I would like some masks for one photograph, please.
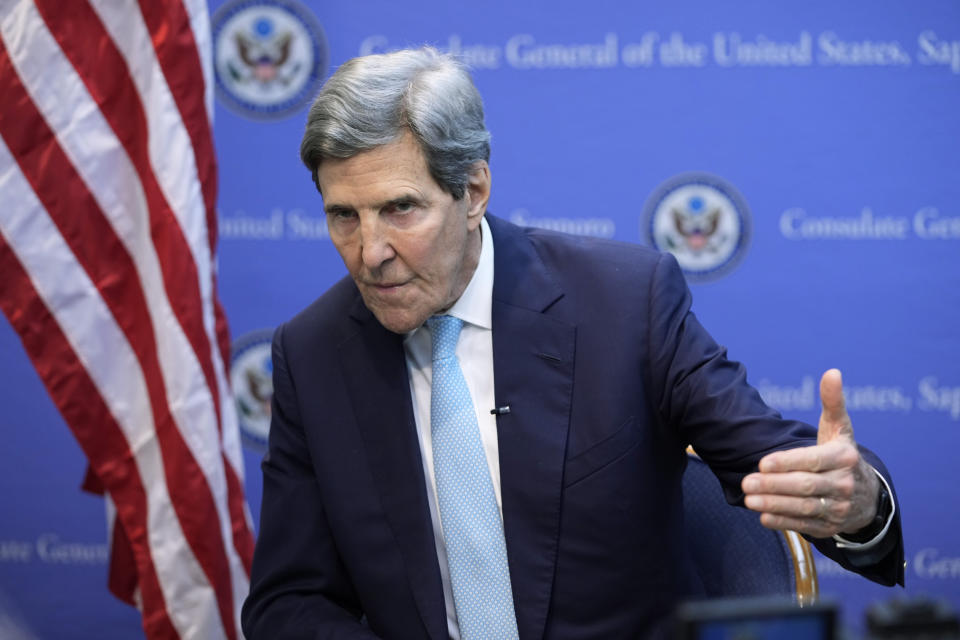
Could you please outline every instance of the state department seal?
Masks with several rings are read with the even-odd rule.
[[[691,281],[700,282],[718,279],[732,270],[743,257],[749,244],[751,232],[751,217],[745,201],[736,189],[719,177],[702,173],[686,173],[674,177],[659,186],[648,200],[644,208],[642,232],[651,246],[674,255],[684,273]]]
[[[271,412],[271,402],[273,393],[272,376],[272,330],[259,330],[242,335],[231,344],[231,359],[230,374],[242,440],[247,447],[261,454],[265,452],[270,428]]]
[[[309,9],[294,0],[234,0],[220,7],[212,17],[212,27],[217,97],[230,109],[244,116],[266,119],[279,119],[290,115],[307,105],[319,88],[327,68],[328,54],[327,42],[322,28]]]

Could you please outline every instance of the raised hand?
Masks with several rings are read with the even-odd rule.
[[[842,389],[842,378],[839,370],[831,369],[823,374],[820,385],[822,411],[818,428],[817,445],[772,453],[759,460],[759,472],[746,476],[742,483],[746,506],[761,513],[761,524],[774,529],[788,529],[818,537],[827,537],[839,533],[854,533],[870,524],[875,515],[879,484],[876,474],[860,455],[855,442],[851,420],[846,410]]]

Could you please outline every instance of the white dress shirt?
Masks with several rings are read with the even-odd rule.
[[[446,313],[464,321],[455,352],[470,392],[498,506],[502,515],[502,508],[496,419],[489,411],[495,407],[492,335],[492,297],[494,277],[494,261],[492,236],[485,218],[481,222],[481,251],[477,268],[462,295]],[[404,342],[414,413],[427,487],[427,493],[442,581],[450,638],[456,640],[460,637],[449,573],[441,522],[436,497],[436,484],[433,468],[431,412],[432,351],[430,329],[425,325],[407,334]]]

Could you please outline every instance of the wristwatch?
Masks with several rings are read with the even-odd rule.
[[[842,533],[838,535],[845,540],[854,543],[863,543],[868,542],[877,536],[883,529],[892,511],[892,499],[883,482],[880,482],[877,503],[876,513],[872,521],[868,525],[856,532],[851,534]]]

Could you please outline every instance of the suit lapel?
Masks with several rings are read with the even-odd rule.
[[[496,406],[510,406],[510,413],[497,417],[504,526],[520,636],[524,638],[543,638],[552,589],[559,536],[562,483],[573,385],[575,328],[544,312],[562,296],[562,292],[550,275],[521,230],[488,217],[495,240],[495,280],[493,300],[493,339]]]
[[[425,490],[423,469],[411,404],[409,381],[401,336],[384,329],[364,306],[359,297],[352,316],[360,323],[360,332],[340,346],[341,367],[352,395],[351,400],[383,508],[402,554],[415,600],[428,635],[436,640],[447,637],[446,620],[442,588],[429,510]]]

